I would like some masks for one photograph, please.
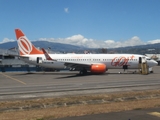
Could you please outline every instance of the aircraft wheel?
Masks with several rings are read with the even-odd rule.
[[[82,69],[81,71],[80,69],[80,75],[86,75],[87,74],[87,70],[86,69]]]

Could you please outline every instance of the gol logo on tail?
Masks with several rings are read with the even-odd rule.
[[[24,37],[20,37],[18,41],[19,50],[25,55],[26,54],[30,54],[30,53],[32,50],[32,45],[30,41],[29,41],[23,36]]]

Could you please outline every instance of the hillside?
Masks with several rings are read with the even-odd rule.
[[[68,44],[57,43],[53,42],[41,41],[33,41],[32,43],[37,47],[41,48],[45,48],[46,49],[50,48],[51,51],[58,52],[71,52],[82,53],[86,50],[90,51],[92,53],[125,53],[142,54],[160,54],[160,43],[144,45],[134,46],[123,47],[117,48],[109,48],[111,49],[103,48],[86,48],[82,46],[76,46]],[[18,48],[16,40],[15,42],[9,42],[1,44],[0,43],[0,48],[3,49],[7,49],[16,48],[14,47]]]

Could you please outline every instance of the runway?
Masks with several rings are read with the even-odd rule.
[[[143,90],[156,89],[160,88],[160,81],[159,77],[160,71],[160,67],[158,66],[157,66],[153,68],[154,72],[154,73],[147,75],[136,74],[128,73],[127,72],[123,73],[123,70],[110,70],[104,74],[102,75],[92,75],[90,74],[83,76],[78,75],[78,72],[63,71],[61,72],[50,72],[42,73],[44,72],[26,73],[18,72],[6,73],[0,73],[0,83],[1,81],[0,88],[0,100],[4,100],[23,99],[35,98],[44,97],[55,97],[72,95],[93,94],[98,93],[117,92],[128,91]],[[122,74],[117,73],[120,71]]]

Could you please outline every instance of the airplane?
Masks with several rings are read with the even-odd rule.
[[[149,68],[151,68],[157,65],[158,63],[152,59],[143,55],[133,54],[48,54],[44,49],[40,50],[35,47],[29,40],[25,35],[20,29],[15,29],[15,32],[19,49],[20,59],[30,64],[38,65],[42,67],[49,68],[53,68],[58,70],[67,69],[76,71],[80,71],[80,74],[85,74],[89,71],[92,73],[96,74],[100,74],[104,73],[109,69],[139,69],[139,63],[142,63],[147,62]]]

